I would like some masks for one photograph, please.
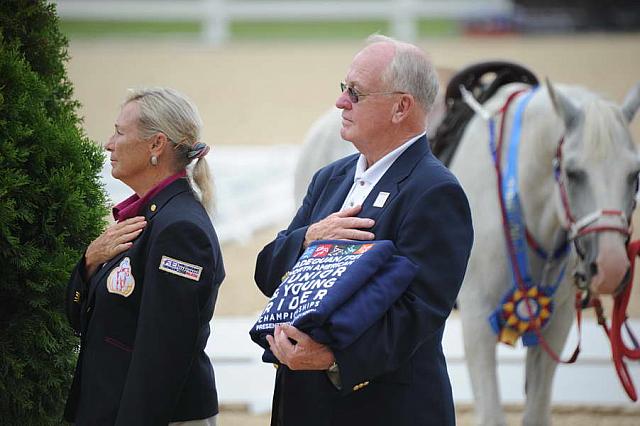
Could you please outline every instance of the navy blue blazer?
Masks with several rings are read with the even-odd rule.
[[[214,374],[209,358],[204,351],[210,332],[209,324],[212,317],[219,287],[225,275],[219,244],[209,217],[192,192],[186,179],[178,179],[162,190],[146,205],[140,214],[146,217],[147,225],[132,247],[104,264],[86,283],[83,279],[84,258],[78,264],[68,284],[67,299],[67,315],[72,326],[81,337],[80,353],[65,412],[65,419],[78,425],[166,425],[170,422],[208,418],[219,412]]]
[[[455,416],[451,388],[441,344],[445,321],[452,309],[463,279],[473,240],[471,217],[467,199],[455,176],[432,155],[425,136],[410,146],[393,164],[368,195],[358,216],[376,220],[372,230],[376,239],[393,241],[401,255],[406,256],[418,266],[418,274],[402,297],[394,303],[387,313],[352,344],[344,349],[332,348],[341,371],[342,391],[337,391],[323,371],[292,371],[281,365],[277,371],[271,425],[339,426],[344,425],[393,426],[455,425]],[[270,296],[278,286],[283,275],[293,266],[300,254],[308,226],[339,210],[352,185],[358,155],[352,155],[326,166],[315,174],[301,206],[290,225],[262,250],[257,259],[255,278],[257,285],[265,295]],[[383,207],[372,206],[380,191],[390,193]]]

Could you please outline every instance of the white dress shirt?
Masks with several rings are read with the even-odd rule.
[[[420,138],[426,134],[426,131],[409,140],[383,157],[367,169],[367,161],[363,154],[359,156],[354,177],[354,182],[341,208],[341,211],[358,205],[362,205],[371,191],[386,172],[402,153]]]

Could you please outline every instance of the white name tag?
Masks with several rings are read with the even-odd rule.
[[[189,279],[196,281],[199,281],[201,274],[203,268],[202,267],[185,262],[166,256],[163,256],[160,263],[159,269],[166,272]]]
[[[390,194],[391,193],[385,192],[380,192],[375,200],[373,204],[374,207],[378,207],[379,208],[383,207]]]

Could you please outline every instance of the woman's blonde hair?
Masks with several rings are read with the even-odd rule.
[[[193,169],[192,178],[200,194],[200,200],[207,211],[211,211],[213,207],[213,187],[207,163],[204,157],[210,148],[200,140],[202,127],[202,120],[194,103],[178,91],[168,88],[142,88],[140,89],[131,89],[124,103],[135,102],[139,105],[139,117],[138,130],[142,139],[147,139],[158,133],[163,133],[172,144],[175,152],[176,170],[183,170],[195,159],[196,163]]]

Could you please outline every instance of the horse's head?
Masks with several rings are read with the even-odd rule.
[[[613,294],[628,281],[629,263],[626,248],[630,233],[630,221],[635,205],[640,167],[640,159],[628,127],[640,105],[640,83],[629,93],[622,107],[594,96],[586,96],[577,101],[557,89],[547,80],[547,88],[555,110],[564,123],[565,129],[563,140],[558,147],[555,163],[558,186],[558,211],[579,256],[577,277],[596,294]]]

